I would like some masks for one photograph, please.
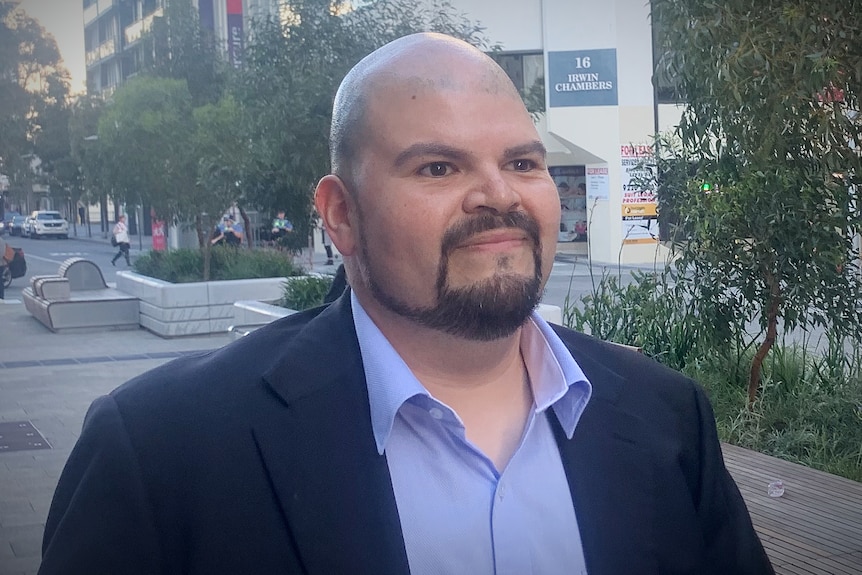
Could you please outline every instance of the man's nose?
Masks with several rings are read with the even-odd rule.
[[[501,213],[513,211],[519,208],[521,204],[520,194],[514,186],[512,182],[507,179],[502,171],[496,169],[481,172],[476,175],[476,180],[465,197],[464,210],[469,213],[479,210],[489,210]]]

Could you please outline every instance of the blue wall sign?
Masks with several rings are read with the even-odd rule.
[[[616,49],[597,49],[548,53],[548,90],[550,107],[591,106],[618,105]]]

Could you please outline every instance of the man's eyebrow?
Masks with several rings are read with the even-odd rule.
[[[434,143],[426,143],[420,142],[410,146],[397,155],[394,164],[396,168],[402,167],[408,162],[416,157],[427,156],[434,156],[452,160],[462,160],[468,156],[468,153],[444,144]]]
[[[536,140],[525,144],[507,148],[504,152],[504,158],[508,160],[517,159],[524,156],[539,155],[544,159],[547,155],[547,150],[541,141]]]
[[[414,158],[422,156],[434,156],[457,161],[463,160],[469,156],[468,152],[440,143],[425,143],[421,142],[412,145],[397,155],[394,163],[396,168],[399,168]],[[537,140],[508,148],[504,152],[504,159],[509,160],[516,159],[520,157],[538,154],[544,159],[547,154],[547,150],[541,141]]]

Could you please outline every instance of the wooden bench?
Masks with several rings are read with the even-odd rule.
[[[139,304],[137,298],[108,286],[99,267],[92,261],[78,257],[68,259],[61,264],[57,275],[43,276],[32,276],[29,286],[22,291],[25,306],[29,313],[54,332],[67,329],[82,328],[134,329],[139,327]]]

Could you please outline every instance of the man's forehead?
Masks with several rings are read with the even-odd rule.
[[[501,78],[487,68],[478,68],[469,73],[465,71],[460,73],[450,70],[418,70],[412,69],[382,71],[369,77],[369,86],[372,91],[396,89],[402,91],[411,92],[418,95],[441,92],[464,93],[484,93],[492,95],[510,95],[512,91],[507,84],[507,79]]]

